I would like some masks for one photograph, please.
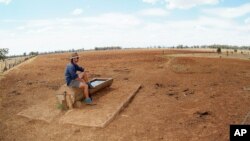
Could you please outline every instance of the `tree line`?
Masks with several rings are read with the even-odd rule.
[[[81,52],[85,51],[83,47],[82,49],[76,49],[62,50],[52,51],[44,52],[40,52],[39,55],[52,54],[64,53],[73,52]]]
[[[95,50],[119,50],[123,48],[119,46],[111,46],[109,47],[95,47]]]
[[[219,48],[224,49],[243,49],[250,50],[250,46],[243,46],[229,45],[225,45],[216,44],[212,45],[195,45],[189,46],[185,45],[169,46],[159,46],[161,45],[157,46],[150,46],[146,48],[176,48],[180,49],[189,48],[210,48],[215,49]]]
[[[185,45],[169,46],[159,46],[161,45],[155,46],[149,46],[145,48],[175,48],[179,49],[190,48],[206,48],[219,49],[217,48],[224,49],[235,49],[233,50],[241,49],[250,50],[250,46],[245,46],[227,45],[214,44],[212,45],[195,45],[189,46]],[[21,55],[16,55],[6,56],[8,53],[9,49],[7,48],[0,48],[0,60],[3,60],[7,58],[21,57],[26,56],[33,56],[47,54],[63,53],[72,52],[80,52],[85,51],[84,48],[80,49],[76,49],[62,50],[53,51],[45,52],[35,52],[33,51],[27,54],[28,53],[24,53]],[[96,47],[93,49],[97,51],[100,50],[119,50],[123,48],[119,46],[108,46],[106,47]],[[142,47],[136,47],[139,48],[144,48]],[[127,49],[126,47],[125,49]]]

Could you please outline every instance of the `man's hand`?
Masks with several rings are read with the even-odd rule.
[[[78,77],[77,79],[78,81],[86,83],[84,80]]]

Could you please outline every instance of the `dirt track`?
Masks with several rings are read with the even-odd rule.
[[[162,50],[127,50],[123,51],[110,51],[86,52],[80,53],[80,65],[84,66],[89,73],[90,77],[114,77],[114,83],[121,81],[128,81],[142,83],[143,87],[125,110],[117,116],[115,120],[104,129],[67,125],[62,125],[58,123],[58,117],[51,125],[41,121],[31,120],[15,115],[20,111],[26,109],[34,104],[42,102],[53,96],[55,92],[60,86],[64,84],[64,70],[67,63],[69,54],[64,54],[39,56],[30,63],[25,64],[9,72],[0,82],[0,140],[8,141],[13,140],[20,140],[24,141],[31,140],[56,140],[60,141],[65,140],[95,140],[102,141],[106,140],[110,141],[123,140],[121,141],[140,140],[199,141],[212,141],[216,140],[225,141],[229,139],[229,124],[241,124],[247,114],[250,110],[250,91],[243,90],[244,87],[250,87],[250,65],[249,60],[210,58],[175,57],[169,58],[165,54],[184,53],[192,53],[187,51],[165,51],[164,56]]]

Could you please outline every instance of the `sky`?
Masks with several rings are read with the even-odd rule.
[[[204,45],[219,44],[236,45],[240,46],[245,45],[250,45],[250,0],[0,0],[0,48],[9,48],[9,55],[15,55],[37,51],[42,52],[59,50],[78,49],[92,49],[96,47],[112,46],[131,47],[170,46],[176,46],[181,44],[190,46],[193,45]]]

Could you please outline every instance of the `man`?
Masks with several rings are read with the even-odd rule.
[[[87,104],[93,104],[92,100],[89,94],[89,87],[91,87],[90,83],[88,83],[88,78],[86,72],[85,73],[84,68],[78,66],[79,57],[77,53],[72,53],[70,60],[71,61],[67,66],[65,72],[65,77],[67,85],[68,86],[75,88],[78,88],[83,89],[83,96],[85,97],[84,102]],[[77,71],[80,71],[80,73],[77,73]]]

